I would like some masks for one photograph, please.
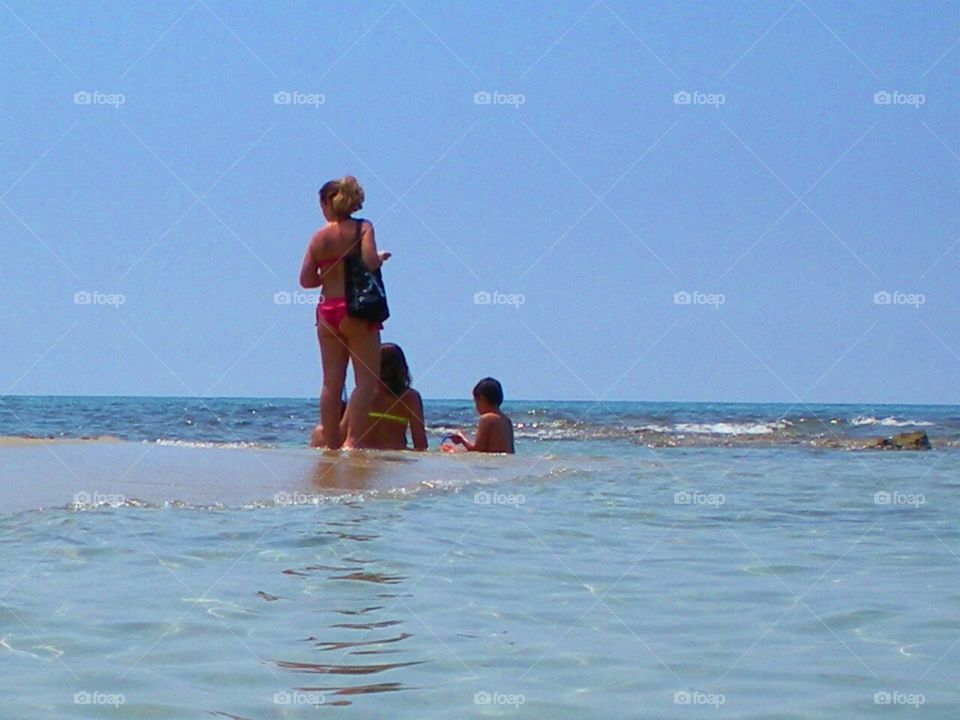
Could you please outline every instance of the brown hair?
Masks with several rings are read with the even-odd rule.
[[[338,219],[346,219],[362,207],[365,199],[365,193],[355,177],[349,175],[339,179],[326,182],[321,188],[319,193],[321,201],[329,204],[334,215]]]
[[[503,392],[501,384],[494,378],[487,377],[478,382],[473,391],[474,398],[483,398],[492,405],[499,407],[503,401]]]
[[[391,343],[382,343],[381,348],[381,369],[380,374],[381,380],[391,393],[398,398],[411,387],[411,379],[409,369],[404,353],[398,345]]]

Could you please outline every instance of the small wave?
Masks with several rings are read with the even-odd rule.
[[[768,435],[787,428],[791,424],[785,421],[778,422],[726,422],[704,423],[678,423],[672,426],[667,426],[655,424],[641,427],[640,432],[680,434],[736,436],[740,435]]]
[[[545,441],[560,441],[620,439],[630,438],[637,431],[622,424],[592,422],[586,419],[555,418],[539,420],[514,420],[514,434],[517,439],[527,439]],[[466,429],[469,434],[474,428],[468,425],[454,426],[438,424],[428,427],[429,434],[438,440],[458,431]]]
[[[672,433],[674,430],[674,426],[671,426],[659,424],[648,424],[635,429],[638,432],[663,433],[663,434]]]
[[[876,425],[890,427],[925,427],[934,426],[933,422],[918,420],[901,419],[894,416],[879,418],[872,416],[858,416],[849,421],[852,426],[871,426]]]
[[[225,442],[182,440],[161,438],[154,441],[155,445],[175,447],[217,449],[215,448],[236,449],[271,449],[276,446],[260,443],[244,441]]]
[[[98,493],[92,496],[80,498],[81,492],[74,501],[66,505],[67,511],[80,512],[133,508],[140,509],[156,509],[160,507],[158,504],[146,501],[138,498],[128,497],[118,494],[108,494]]]

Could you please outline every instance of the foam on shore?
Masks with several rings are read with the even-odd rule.
[[[444,491],[519,475],[523,468],[503,456],[467,457],[437,453],[389,452],[324,452],[308,449],[273,449],[124,442],[113,439],[79,440],[50,440],[7,437],[0,447],[3,469],[0,478],[0,512],[67,507],[80,510],[98,507],[123,506],[163,507],[168,505],[246,507],[319,503],[336,498],[361,499],[374,496],[409,496],[419,491]]]

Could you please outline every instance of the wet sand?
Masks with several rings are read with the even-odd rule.
[[[126,442],[109,439],[83,440],[47,440],[23,438],[1,438],[0,449],[0,508],[5,512],[72,505],[122,505],[178,503],[201,506],[241,507],[253,503],[280,504],[304,504],[350,493],[387,493],[442,485],[453,476],[479,480],[498,472],[498,465],[503,466],[503,458],[461,458],[434,453],[427,455],[410,452],[326,452],[309,449],[273,449],[208,446],[204,447]]]

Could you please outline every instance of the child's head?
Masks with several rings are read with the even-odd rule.
[[[399,397],[410,388],[412,381],[405,356],[402,350],[398,345],[391,343],[382,343],[380,359],[381,363],[380,376],[383,383],[394,396]]]
[[[503,392],[501,384],[494,378],[487,377],[478,382],[473,391],[473,396],[478,412],[482,413],[491,411],[498,410],[503,401]]]

